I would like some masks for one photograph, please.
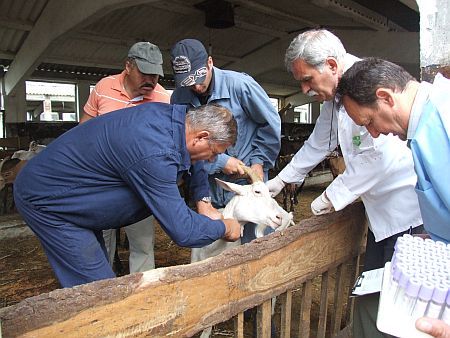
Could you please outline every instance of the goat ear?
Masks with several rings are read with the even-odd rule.
[[[239,195],[244,195],[244,190],[245,192],[244,186],[229,182],[223,181],[219,179],[216,178],[215,181],[216,179],[217,184],[223,188],[224,189],[228,191],[234,192]]]

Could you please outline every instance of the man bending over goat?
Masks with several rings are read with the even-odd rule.
[[[17,207],[26,222],[39,238],[55,273],[62,286],[68,287],[115,276],[108,261],[101,231],[110,227],[117,228],[133,223],[153,214],[170,237],[180,246],[193,247],[203,247],[221,238],[232,242],[240,237],[241,225],[234,219],[222,219],[214,220],[194,212],[185,203],[178,190],[177,181],[192,163],[201,160],[212,160],[235,142],[237,130],[236,122],[228,109],[215,105],[208,105],[195,108],[157,103],[149,103],[130,108],[125,113],[119,110],[88,121],[70,130],[54,141],[36,157],[30,160],[16,178],[14,194]],[[194,187],[208,190],[208,185],[206,181]]]

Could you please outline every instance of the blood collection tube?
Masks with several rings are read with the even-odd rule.
[[[427,317],[439,319],[442,311],[443,310],[446,299],[448,290],[448,288],[442,285],[435,285],[431,299],[428,304],[426,315]]]

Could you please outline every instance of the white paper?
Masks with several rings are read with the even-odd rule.
[[[356,281],[352,290],[352,295],[357,296],[375,293],[381,291],[382,285],[383,274],[384,268],[380,268],[378,269],[366,271],[361,274]]]

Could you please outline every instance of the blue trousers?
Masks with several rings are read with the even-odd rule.
[[[102,231],[96,231],[64,222],[54,215],[43,212],[35,208],[31,205],[16,196],[15,201],[17,209],[27,224],[39,238],[51,266],[62,287],[71,287],[77,285],[88,283],[93,281],[116,277],[107,259],[106,251],[102,235]]]

